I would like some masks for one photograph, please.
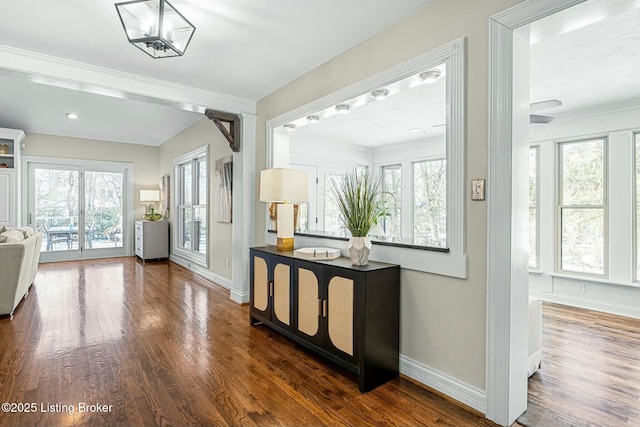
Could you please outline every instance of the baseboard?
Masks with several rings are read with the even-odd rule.
[[[476,388],[460,381],[441,372],[435,370],[419,362],[401,354],[400,357],[400,372],[405,375],[430,387],[472,408],[486,415],[486,392]]]
[[[239,304],[241,304],[248,303],[250,299],[249,296],[249,292],[239,292],[233,289],[232,289],[230,293],[230,299],[235,302]]]
[[[529,295],[544,301],[566,305],[574,307],[603,312],[611,314],[640,319],[640,308],[636,307],[620,305],[606,302],[585,300],[583,299],[567,296],[563,296],[541,292],[530,291]]]
[[[224,277],[212,272],[205,268],[192,263],[179,256],[171,255],[170,258],[171,261],[184,267],[196,274],[210,281],[227,289],[232,289],[232,284],[231,279]]]

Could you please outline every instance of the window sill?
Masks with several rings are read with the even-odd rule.
[[[632,282],[627,282],[615,281],[608,279],[586,276],[574,275],[558,273],[549,273],[549,276],[554,277],[573,280],[585,282],[591,282],[607,284],[621,286],[640,288],[640,283]]]
[[[396,264],[406,269],[464,279],[468,278],[467,263],[467,256],[463,254],[454,254],[440,250],[436,251],[426,247],[414,247],[406,245],[388,245],[383,242],[375,241],[371,248],[370,260]],[[295,234],[295,248],[325,246],[340,249],[342,256],[347,256],[347,237],[333,237],[314,235],[301,235]],[[265,235],[265,243],[269,245],[276,245],[276,233],[267,231]]]

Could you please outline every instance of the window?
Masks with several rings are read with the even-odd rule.
[[[636,281],[640,280],[640,133],[634,134],[635,142],[635,177],[636,183],[635,187],[636,195],[635,202],[636,208],[636,215],[635,219],[636,231],[635,235],[636,243],[636,250],[635,254],[636,260],[636,274],[635,279]]]
[[[593,139],[584,141],[562,143],[558,144],[559,154],[559,183],[558,208],[560,249],[559,270],[603,276],[606,272],[606,255],[605,251],[607,206],[606,201],[605,157],[606,143],[604,139]]]
[[[175,169],[177,200],[176,210],[177,214],[176,246],[175,253],[206,267],[207,263],[207,226],[208,175],[207,146],[174,160]]]
[[[446,177],[446,159],[437,159],[413,163],[414,199],[413,215],[414,233],[414,241],[418,244],[436,247],[447,247],[446,228],[447,224]]]
[[[530,148],[529,157],[529,269],[539,269],[538,233],[538,161],[539,151],[537,146],[535,146]]]
[[[328,232],[337,232],[343,230],[343,223],[340,217],[340,213],[337,202],[333,193],[332,188],[333,188],[332,181],[342,180],[342,176],[333,174],[325,174],[325,183],[324,220],[324,230]]]
[[[384,217],[381,224],[385,233],[385,237],[401,238],[401,232],[402,180],[402,174],[401,165],[382,166],[382,189],[385,198],[388,216]]]

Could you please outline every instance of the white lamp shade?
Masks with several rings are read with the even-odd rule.
[[[307,202],[309,197],[308,186],[309,188],[309,175],[307,171],[283,168],[276,168],[261,171],[260,186],[260,201],[267,202]]]
[[[158,190],[140,190],[140,202],[156,202],[160,200],[160,191]]]

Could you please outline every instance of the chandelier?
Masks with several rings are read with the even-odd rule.
[[[161,58],[183,55],[195,31],[195,27],[166,0],[135,0],[115,4],[119,16],[130,43],[154,58]]]

